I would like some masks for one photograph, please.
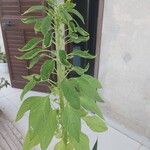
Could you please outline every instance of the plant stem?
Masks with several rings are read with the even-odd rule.
[[[55,22],[55,35],[56,49],[57,57],[56,55],[57,67],[57,79],[59,92],[60,102],[59,101],[60,105],[60,115],[62,115],[64,108],[64,98],[61,90],[60,89],[60,85],[62,81],[65,77],[65,68],[61,63],[59,57],[59,51],[61,50],[65,50],[65,38],[64,40],[65,31],[64,24],[59,21],[59,18],[58,20],[56,15]],[[63,140],[65,144],[66,146],[67,144],[67,131],[66,133],[63,123],[62,125],[62,120],[61,122],[62,128]]]

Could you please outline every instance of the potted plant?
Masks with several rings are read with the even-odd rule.
[[[2,74],[6,73],[4,74],[8,73],[8,69],[7,65],[6,54],[3,52],[1,52],[1,47],[0,49],[0,71]]]
[[[87,59],[93,59],[96,57],[90,54],[89,54],[87,50],[75,50],[68,54],[64,46],[69,43],[77,43],[89,41],[89,35],[78,23],[72,16],[75,15],[84,23],[84,19],[80,13],[75,8],[75,4],[68,0],[64,2],[60,0],[47,0],[45,5],[33,6],[24,12],[22,22],[28,24],[33,23],[35,24],[34,28],[35,32],[39,32],[42,33],[42,38],[34,37],[22,48],[18,50],[24,54],[18,59],[31,61],[28,68],[31,68],[43,58],[45,60],[41,67],[40,74],[34,74],[24,77],[28,82],[24,88],[21,95],[22,104],[17,115],[16,121],[21,119],[28,110],[29,112],[29,128],[24,143],[24,150],[30,150],[35,146],[40,144],[41,150],[47,150],[49,145],[55,137],[58,142],[54,147],[54,150],[89,150],[89,139],[87,135],[81,131],[82,121],[84,121],[93,132],[103,132],[107,130],[103,116],[96,102],[101,102],[102,100],[97,90],[101,88],[101,85],[99,81],[91,76],[84,74],[87,72],[89,65],[84,68],[78,66],[74,66],[70,61],[76,56],[78,56]],[[37,85],[42,83],[50,89],[46,96],[31,96],[25,99],[25,95]],[[33,14],[36,12],[43,12],[46,14],[42,19],[29,14]],[[76,77],[67,77],[70,72],[75,72],[79,75]],[[51,75],[55,75],[56,80],[50,79]],[[53,43],[53,50],[49,50],[49,48]]]

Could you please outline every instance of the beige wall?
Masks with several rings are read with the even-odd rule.
[[[104,108],[104,112],[109,116],[117,120],[124,125],[140,134],[150,138],[150,0],[105,0],[104,19],[102,41],[101,57],[99,78],[102,82],[103,88],[103,94],[105,101]]]

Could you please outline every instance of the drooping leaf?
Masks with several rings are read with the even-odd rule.
[[[80,102],[78,94],[74,87],[72,85],[70,81],[66,79],[67,80],[62,81],[61,86],[60,86],[64,96],[68,102],[73,108],[78,109],[80,108]]]
[[[73,69],[77,74],[82,75],[86,72],[87,72],[89,68],[89,64],[87,64],[87,65],[84,69],[80,67],[77,66],[73,66]]]
[[[20,20],[25,24],[30,24],[35,23],[38,19],[36,17],[32,16],[27,16],[29,17],[25,17]]]
[[[72,139],[71,142],[71,144],[72,142],[75,149],[76,150],[90,150],[89,141],[89,140],[88,136],[83,133],[81,133],[80,136],[80,141],[78,142]]]
[[[76,26],[75,25],[73,21],[70,21],[69,23],[69,27],[72,33],[73,32],[77,32]]]
[[[67,54],[65,50],[59,50],[59,58],[60,62],[66,66],[70,66],[70,64],[67,60]]]
[[[43,34],[44,35],[46,35],[51,29],[51,25],[52,17],[48,15],[48,16],[45,17],[42,22],[41,31]]]
[[[28,92],[34,88],[37,83],[38,85],[38,83],[34,78],[28,82],[25,86],[22,92],[20,97],[21,99],[22,101],[23,99],[23,98],[27,92]]]
[[[85,23],[84,20],[84,19],[80,12],[74,9],[72,9],[71,13],[75,14],[78,18],[79,17],[82,22]]]
[[[41,38],[35,38],[31,39],[22,49],[19,49],[19,51],[24,52],[28,51],[36,47],[42,40]]]
[[[46,80],[50,78],[50,76],[53,71],[55,66],[55,62],[51,60],[46,60],[48,61],[45,61],[41,68],[40,72],[42,80]]]
[[[87,97],[80,97],[80,102],[83,107],[87,110],[98,115],[99,117],[103,118],[102,112],[100,110],[96,103],[92,100]]]
[[[80,116],[77,110],[73,108],[70,106],[66,106],[63,112],[62,117],[63,124],[66,131],[67,133],[68,131],[69,136],[73,138],[78,142],[80,141],[81,124],[81,121]]]
[[[40,48],[35,48],[31,51],[27,52],[23,55],[21,57],[17,57],[17,59],[24,60],[30,60],[34,58],[36,56],[41,52],[42,52],[42,49]]]
[[[41,31],[42,21],[43,20],[40,19],[36,20],[36,22],[34,28],[35,32],[37,32]]]
[[[78,26],[77,28],[76,28],[79,33],[83,36],[89,36],[89,33],[87,32],[82,28]]]
[[[77,56],[88,59],[94,59],[96,57],[88,53],[88,51],[76,50],[75,50],[69,55],[76,56]]]
[[[85,121],[89,128],[95,132],[103,132],[107,130],[108,129],[106,125],[104,120],[101,118],[97,116],[87,116],[82,119]]]
[[[51,32],[47,32],[47,33],[44,37],[43,42],[43,46],[46,48],[50,47],[52,43],[53,34]]]
[[[36,12],[43,11],[45,7],[41,5],[35,5],[37,6],[33,6],[31,7],[22,14],[24,15],[28,13],[31,13]]]

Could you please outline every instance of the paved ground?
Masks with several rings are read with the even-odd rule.
[[[3,136],[1,136],[0,137],[0,150],[10,150],[8,146],[11,144],[12,147],[11,150],[21,150],[22,138],[21,134],[22,135],[24,136],[27,130],[28,122],[28,113],[20,122],[16,123],[14,122],[16,115],[17,112],[21,103],[19,97],[21,92],[22,91],[18,89],[14,89],[10,87],[1,91],[0,92],[0,108],[3,112],[5,114],[0,116],[0,135],[1,135],[2,131],[5,136],[6,134],[6,138],[3,138]],[[91,139],[91,145],[95,141],[98,136],[99,140],[99,146],[98,150],[150,150],[134,140],[115,129],[111,127],[109,127],[109,129],[106,133],[102,134],[93,134],[85,125],[83,129],[84,131],[85,129]],[[42,93],[33,92],[30,92],[29,95],[38,95]],[[53,150],[53,145],[49,146],[49,150]],[[5,142],[5,148],[2,147],[2,143],[4,144]],[[7,120],[9,119],[10,121]]]

